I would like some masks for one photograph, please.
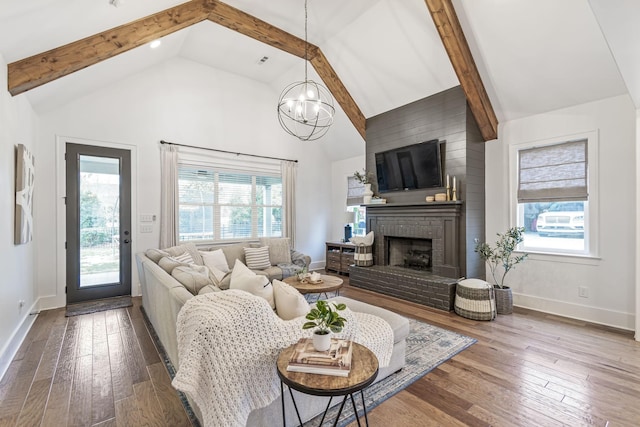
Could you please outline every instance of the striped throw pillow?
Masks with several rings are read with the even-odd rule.
[[[271,264],[269,257],[269,246],[262,246],[264,247],[254,248],[248,247],[244,248],[247,268],[248,267],[253,270],[263,270],[269,268]]]
[[[188,264],[193,264],[194,262],[194,260],[192,256],[189,252],[186,252],[180,255],[172,257],[180,262]]]

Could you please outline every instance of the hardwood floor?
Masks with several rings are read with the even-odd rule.
[[[420,320],[476,338],[478,342],[372,410],[368,417],[372,426],[518,426],[589,426],[640,426],[640,343],[633,341],[632,333],[521,309],[491,322],[472,321],[455,315],[351,287],[346,279],[342,295],[372,303]],[[81,426],[178,426],[190,424],[145,326],[139,307],[141,298],[134,298],[134,307],[74,317],[66,318],[62,308],[41,313],[0,384],[0,426],[76,425]]]

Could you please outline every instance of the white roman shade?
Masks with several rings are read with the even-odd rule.
[[[581,139],[557,144],[531,148],[518,151],[518,203],[549,202],[559,200],[565,201],[570,200],[588,200],[587,173],[588,169],[587,158],[587,139]]]
[[[363,204],[364,189],[364,184],[360,183],[354,176],[349,176],[348,179],[347,197],[346,204],[348,206],[360,205]]]

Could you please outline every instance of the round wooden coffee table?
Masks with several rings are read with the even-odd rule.
[[[335,292],[336,296],[339,295],[339,290],[343,285],[343,279],[339,277],[327,275],[321,275],[321,283],[312,283],[305,281],[299,281],[295,275],[284,279],[283,281],[297,289],[302,294],[319,294],[318,299],[321,294],[325,294],[325,298],[329,292]]]
[[[277,360],[277,369],[281,382],[283,426],[286,426],[284,390],[284,383],[288,388],[301,426],[302,421],[296,405],[292,390],[296,390],[302,393],[319,396],[329,396],[330,398],[320,423],[321,426],[330,407],[333,397],[344,396],[334,423],[336,425],[346,402],[347,398],[351,399],[353,409],[359,424],[358,412],[353,394],[360,392],[366,424],[368,427],[368,421],[363,390],[373,382],[377,376],[379,367],[377,358],[373,352],[367,348],[354,342],[353,344],[352,365],[348,376],[344,377],[318,374],[313,374],[287,371],[287,366],[294,348],[295,344],[281,351]]]

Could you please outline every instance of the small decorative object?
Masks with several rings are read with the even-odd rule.
[[[451,200],[456,201],[457,201],[457,195],[456,182],[456,178],[454,175],[453,179],[453,183]]]
[[[314,332],[313,339],[314,348],[319,351],[326,351],[330,348],[331,342],[331,333],[340,333],[345,325],[346,319],[340,316],[338,312],[346,309],[346,305],[342,303],[337,304],[328,302],[324,300],[319,300],[311,310],[305,317],[308,321],[303,324],[302,328],[305,329],[317,328]]]
[[[352,228],[351,224],[355,222],[355,216],[356,216],[354,211],[347,211],[344,215],[344,221],[346,224],[344,228],[344,241],[347,242],[352,236]]]
[[[436,193],[434,197],[436,202],[448,201],[447,194],[445,193]]]
[[[303,281],[308,277],[308,273],[306,265],[301,271],[296,274],[296,277],[298,281]]]
[[[446,185],[445,200],[447,201],[451,200],[450,191],[450,177],[448,173],[446,176]]]
[[[513,306],[512,292],[510,287],[504,285],[504,281],[507,274],[510,271],[518,264],[522,262],[528,257],[527,253],[520,255],[514,255],[513,253],[519,244],[523,242],[524,227],[512,227],[503,234],[497,233],[498,238],[494,248],[485,242],[476,245],[475,250],[480,256],[489,266],[494,283],[497,311],[498,314],[511,314]],[[498,277],[497,274],[499,265],[503,270],[502,275]]]
[[[312,283],[319,283],[322,281],[322,277],[320,273],[314,271],[313,273],[312,271],[308,277],[309,282]]]
[[[431,196],[426,196],[426,202],[434,202],[435,198],[432,194]]]
[[[15,188],[16,192],[15,209],[15,220],[14,241],[15,245],[27,243],[32,240],[33,230],[33,198],[35,166],[34,165],[34,155],[22,144],[18,144],[16,148],[16,170]]]

